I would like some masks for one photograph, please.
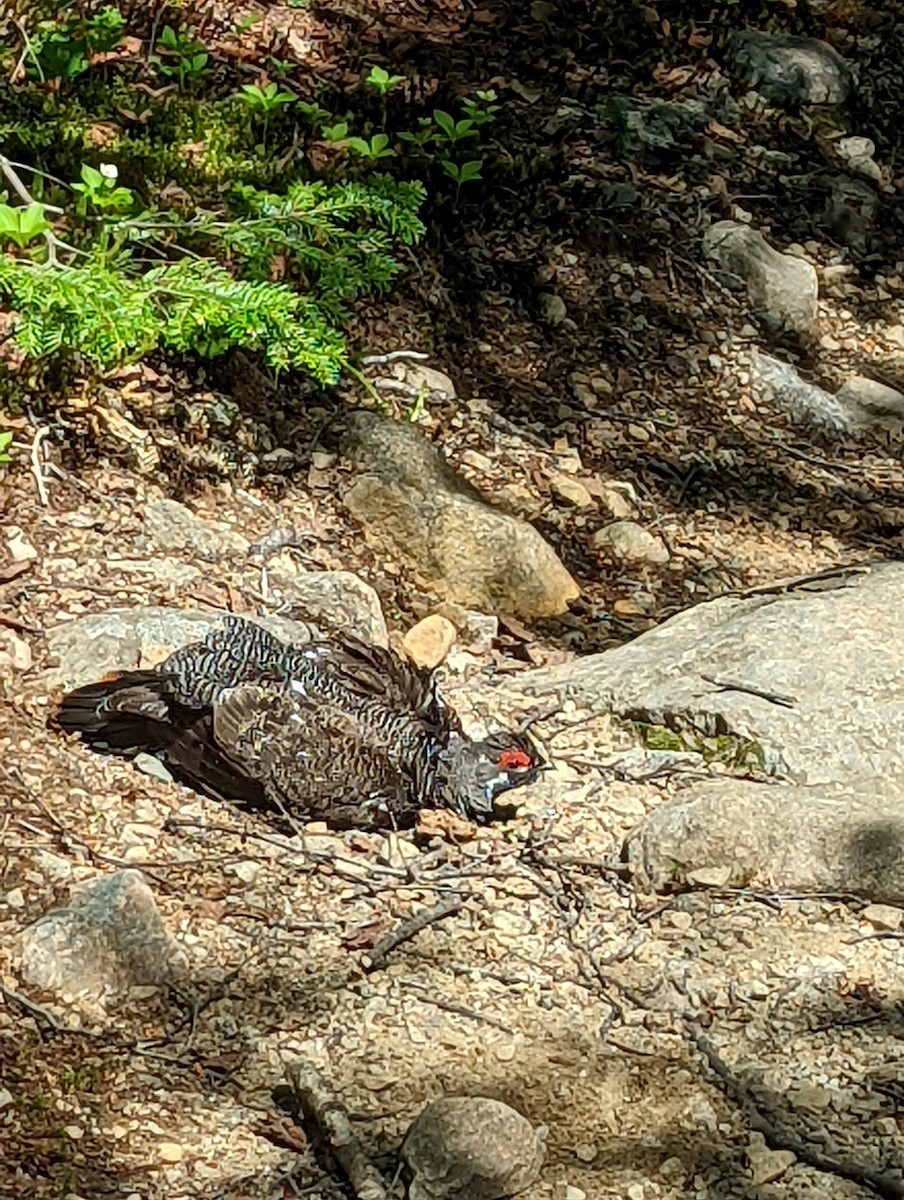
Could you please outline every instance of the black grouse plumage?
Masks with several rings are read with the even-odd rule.
[[[466,737],[456,716],[437,695],[434,675],[402,660],[393,652],[347,636],[289,646],[256,624],[231,615],[203,640],[181,648],[155,669],[123,672],[65,695],[57,714],[58,725],[99,749],[129,755],[144,751],[160,756],[175,777],[206,794],[274,812],[291,826],[319,818],[338,828],[402,828],[412,826],[421,807],[445,806],[471,819],[491,818],[497,795],[535,779],[544,763],[528,736],[507,731],[477,742]]]

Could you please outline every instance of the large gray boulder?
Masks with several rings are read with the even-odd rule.
[[[162,985],[185,969],[185,954],[166,931],[152,892],[138,870],[127,870],[100,877],[75,893],[66,906],[45,913],[22,933],[22,970],[24,978],[34,986],[67,999],[85,997],[97,1000],[112,997],[132,987]]]
[[[883,797],[873,790],[806,788],[725,778],[686,789],[648,815],[633,832],[627,842],[628,863],[641,890],[662,892],[686,883],[718,881],[719,887],[754,888],[787,892],[825,892],[843,895],[852,894],[888,904],[904,904],[904,807],[899,796]]]
[[[778,34],[755,30],[746,30],[735,35],[731,42],[731,56],[752,86],[771,102],[790,105],[841,105],[848,100],[851,90],[851,74],[843,58],[832,46],[821,40],[800,35]]]
[[[645,722],[712,735],[727,732],[757,744],[770,771],[800,785],[860,787],[866,780],[877,794],[904,796],[904,757],[899,750],[904,719],[904,563],[884,563],[848,577],[819,580],[744,598],[724,597],[689,609],[622,647],[519,677],[517,689],[536,695],[567,695],[598,711],[606,710]],[[751,694],[731,685],[752,688],[764,694]]]
[[[803,333],[811,328],[817,316],[818,280],[815,269],[808,261],[774,249],[758,231],[743,223],[724,219],[712,225],[704,235],[703,248],[707,257],[716,263],[727,285],[731,287],[744,286],[750,305],[771,326]]]
[[[344,454],[364,471],[343,497],[351,514],[363,527],[366,539],[384,552],[406,561],[422,577],[422,586],[449,601],[478,611],[512,613],[527,619],[563,613],[581,591],[549,544],[529,523],[491,506],[473,486],[457,474],[412,424],[388,420],[373,413],[363,412],[351,416]]]

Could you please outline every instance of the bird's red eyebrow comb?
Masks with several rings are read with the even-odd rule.
[[[503,768],[525,768],[530,767],[531,763],[530,756],[522,750],[514,749],[509,749],[502,752],[498,760],[498,765]]]

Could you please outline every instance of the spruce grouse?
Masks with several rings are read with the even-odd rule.
[[[121,672],[66,694],[57,713],[58,724],[98,749],[129,756],[144,751],[161,757],[175,778],[210,796],[269,811],[292,829],[307,820],[322,819],[335,828],[403,828],[413,826],[420,808],[443,806],[473,820],[491,820],[499,794],[534,780],[546,764],[528,735],[507,731],[476,741],[465,736],[457,716],[438,697],[433,673],[408,664],[392,652],[346,636],[292,645],[280,641],[258,625],[231,615],[205,639],[183,647],[154,669]]]

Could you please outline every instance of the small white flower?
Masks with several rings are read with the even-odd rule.
[[[118,176],[118,169],[115,164],[105,163],[100,163],[99,170],[101,175],[108,179],[115,180]]]

